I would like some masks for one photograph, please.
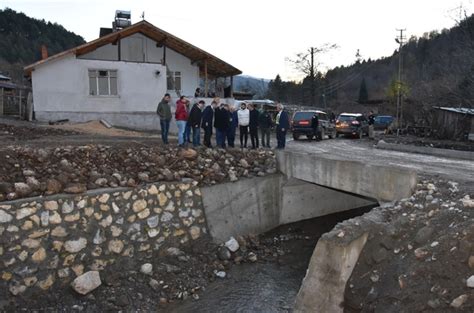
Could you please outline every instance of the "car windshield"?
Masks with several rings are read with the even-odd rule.
[[[311,120],[315,113],[313,112],[296,112],[293,118],[294,121],[309,120]]]
[[[351,121],[356,120],[356,116],[342,115],[341,114],[338,118],[339,121]]]

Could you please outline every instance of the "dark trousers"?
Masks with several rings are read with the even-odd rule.
[[[226,138],[227,130],[224,130],[216,129],[216,143],[218,147],[225,148],[226,146],[225,142]]]
[[[185,128],[184,135],[184,140],[185,144],[191,142],[191,125],[188,123],[187,123]]]
[[[251,127],[250,130],[250,135],[252,146],[253,149],[258,148],[259,148],[258,128],[254,127]]]
[[[210,147],[212,146],[211,143],[212,130],[212,126],[209,126],[204,128],[204,142],[203,142],[206,147]]]
[[[229,147],[234,147],[235,138],[236,128],[234,127],[230,127],[227,132],[227,140]]]
[[[270,128],[261,128],[261,135],[262,147],[270,147],[270,135],[271,131]]]
[[[170,120],[162,119],[160,119],[161,133],[161,137],[164,144],[168,144],[168,136],[170,124]]]
[[[200,127],[198,126],[194,126],[192,127],[193,139],[193,146],[196,147],[200,145]]]
[[[286,128],[285,131],[282,131],[281,128],[277,128],[276,132],[277,144],[277,149],[283,149],[285,148],[286,140]]]
[[[240,137],[240,141],[241,147],[247,147],[248,137],[248,126],[239,126]]]

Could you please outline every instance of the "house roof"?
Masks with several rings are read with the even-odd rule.
[[[57,54],[45,59],[32,64],[24,68],[26,74],[30,75],[35,68],[50,61],[63,57],[70,54],[74,54],[77,56],[85,54],[95,50],[100,47],[108,44],[117,42],[121,38],[127,37],[136,33],[140,33],[154,40],[159,44],[163,44],[181,54],[189,58],[194,63],[199,65],[201,72],[204,72],[205,64],[207,60],[207,71],[210,76],[219,77],[238,75],[242,73],[240,70],[207,52],[143,20],[128,27],[118,31],[109,34],[92,41],[76,47]]]
[[[455,113],[471,115],[474,115],[474,109],[468,108],[463,108],[445,107],[434,107],[435,109],[444,110],[442,111],[447,111]]]
[[[11,79],[11,78],[4,75],[0,74],[0,81],[10,81]]]

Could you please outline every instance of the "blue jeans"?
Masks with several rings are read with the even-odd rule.
[[[230,127],[227,132],[227,139],[229,147],[234,147],[235,138],[236,128],[237,127]]]
[[[164,144],[168,144],[168,136],[170,124],[170,120],[162,119],[160,119],[161,133],[161,137]]]
[[[185,143],[191,142],[190,138],[191,136],[191,126],[187,122],[185,129],[184,135],[184,139]]]
[[[226,147],[225,142],[227,132],[226,130],[222,130],[216,129],[216,145],[219,147],[224,148]]]
[[[178,129],[178,145],[184,145],[185,139],[185,130],[187,122],[182,120],[177,120],[176,122]]]
[[[196,127],[192,127],[193,139],[193,146],[195,146],[195,147],[200,145],[200,127],[198,126]]]

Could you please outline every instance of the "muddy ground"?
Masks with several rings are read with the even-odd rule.
[[[446,149],[453,150],[470,151],[474,151],[474,142],[472,141],[441,140],[427,137],[419,137],[411,135],[405,135],[397,137],[396,135],[384,135],[382,134],[377,138],[382,139],[388,143],[410,145],[428,147]]]
[[[346,287],[344,308],[346,313],[367,312],[474,312],[474,289],[468,287],[466,281],[474,272],[474,196],[472,186],[461,187],[456,182],[440,179],[428,178],[421,183],[413,196],[383,211],[386,222],[383,227],[372,229],[367,243]]]

